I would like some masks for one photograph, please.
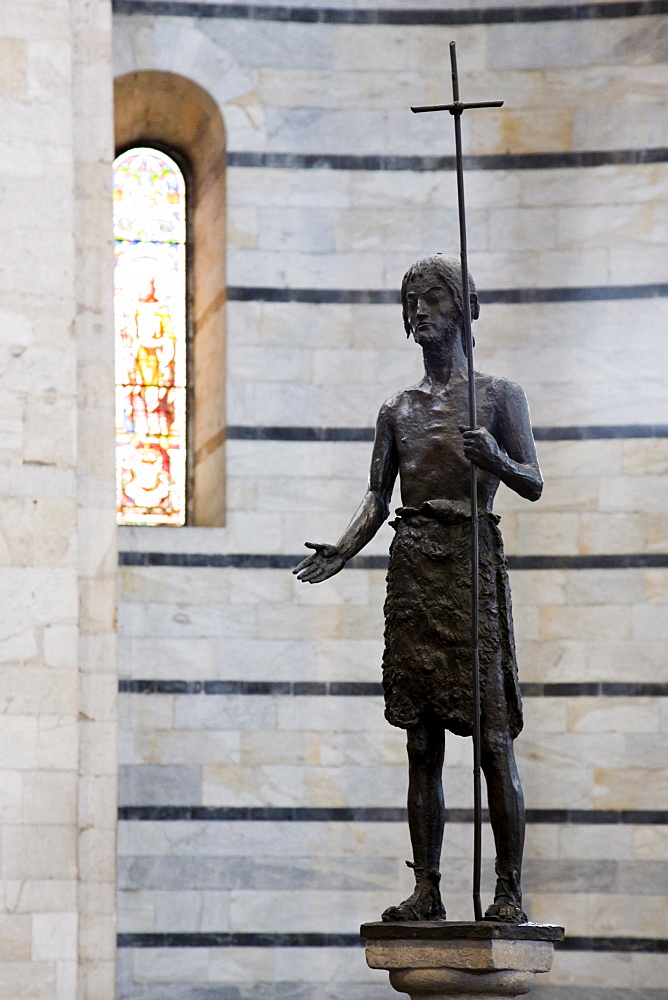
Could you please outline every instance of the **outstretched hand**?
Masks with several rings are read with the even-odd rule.
[[[332,545],[306,542],[306,547],[316,550],[313,554],[306,557],[292,571],[302,582],[315,583],[321,582],[338,573],[345,566],[346,560],[341,556],[337,547]]]
[[[472,430],[460,425],[463,439],[464,456],[477,466],[491,472],[497,472],[500,456],[500,449],[496,440],[485,427],[480,427]]]

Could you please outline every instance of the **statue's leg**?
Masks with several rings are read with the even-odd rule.
[[[407,749],[409,769],[408,802],[408,820],[415,865],[439,870],[444,828],[445,812],[442,779],[445,743],[444,727],[435,722],[422,722],[407,732]]]
[[[499,670],[489,677],[482,717],[481,763],[487,784],[490,819],[495,841],[497,879],[494,903],[486,910],[485,919],[514,923],[524,923],[528,920],[522,909],[521,872],[525,826],[524,799],[515,759],[513,744],[508,731],[507,709]]]
[[[446,918],[439,891],[440,876],[439,868],[445,817],[442,781],[445,739],[443,726],[431,721],[423,721],[407,731],[407,746],[409,769],[408,808],[409,825],[414,861],[406,863],[415,870],[416,888],[412,895],[398,906],[389,907],[382,915],[384,921],[425,920],[441,920]]]

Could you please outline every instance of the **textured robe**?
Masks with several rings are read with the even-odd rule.
[[[473,726],[473,697],[471,639],[471,518],[448,509],[448,501],[431,501],[418,508],[399,508],[399,518],[391,524],[397,532],[391,546],[385,607],[385,650],[383,660],[383,682],[387,721],[401,728],[409,728],[425,717],[437,718],[447,730],[462,736],[471,735]],[[493,687],[505,695],[506,705],[501,717],[507,720],[509,734],[514,739],[522,729],[523,721],[514,642],[510,591],[497,515],[482,513],[479,519],[480,583],[479,600],[479,657],[483,728],[485,723],[485,691],[491,670],[502,672]]]

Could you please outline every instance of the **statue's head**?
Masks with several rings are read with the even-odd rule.
[[[436,285],[443,285],[449,290],[459,317],[459,326],[463,318],[464,304],[461,264],[459,258],[438,253],[424,258],[415,263],[405,274],[402,282],[401,296],[404,326],[408,337],[413,331],[410,323],[407,299],[409,288],[413,282],[426,280]],[[468,278],[471,315],[472,320],[479,318],[479,303],[473,279],[469,272]]]

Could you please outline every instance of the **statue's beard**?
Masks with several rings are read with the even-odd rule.
[[[423,346],[439,347],[447,352],[451,350],[455,343],[457,337],[461,336],[461,330],[462,322],[461,317],[454,317],[437,331],[433,327],[423,331],[414,331],[413,332],[414,339]]]

